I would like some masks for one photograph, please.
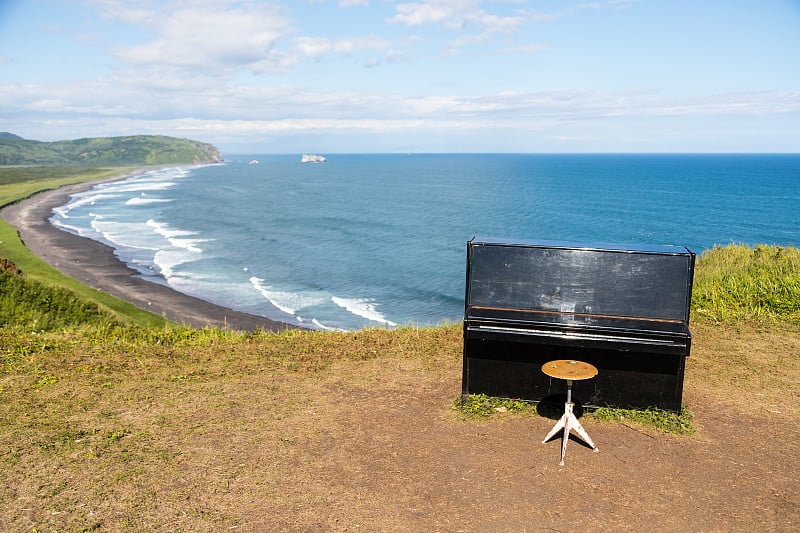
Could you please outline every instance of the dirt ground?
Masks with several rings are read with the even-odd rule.
[[[299,492],[286,494],[286,502],[272,502],[272,512],[241,525],[246,529],[309,530],[526,532],[530,531],[796,531],[800,521],[797,437],[800,433],[797,422],[762,416],[748,416],[688,389],[686,401],[693,406],[700,432],[692,437],[666,435],[625,424],[587,420],[583,424],[601,451],[595,453],[575,440],[568,444],[565,467],[559,467],[560,439],[540,444],[555,420],[538,417],[502,416],[486,422],[464,421],[453,416],[448,407],[459,384],[454,378],[435,382],[411,380],[398,390],[385,390],[377,402],[372,388],[333,382],[322,384],[320,394],[327,399],[319,408],[339,411],[333,422],[328,415],[316,438],[295,443],[286,475],[291,480],[293,469],[314,471],[309,486],[288,485]],[[365,369],[379,381],[380,368]]]

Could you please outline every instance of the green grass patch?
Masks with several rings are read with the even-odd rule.
[[[116,323],[111,313],[101,311],[95,302],[78,297],[74,292],[61,288],[54,288],[16,273],[0,268],[0,327],[12,325],[35,331],[49,331],[66,328],[76,327],[87,324]]]
[[[454,400],[453,405],[465,418],[472,419],[484,419],[500,413],[531,414],[537,414],[536,404],[526,401],[505,398],[491,397],[484,394],[471,394],[464,397],[460,396]]]
[[[525,420],[550,427],[552,420],[516,417],[538,413],[532,403],[477,395],[455,399],[461,368],[463,332],[460,324],[433,328],[368,329],[349,333],[292,330],[278,333],[225,331],[217,328],[89,326],[70,331],[38,332],[0,326],[0,523],[13,524],[12,530],[79,531],[99,521],[104,531],[173,529],[205,531],[228,530],[258,510],[261,501],[284,501],[280,516],[295,516],[297,499],[319,484],[320,470],[335,455],[332,471],[362,475],[366,458],[397,456],[391,462],[419,458],[419,462],[398,464],[397,470],[412,472],[430,465],[430,454],[419,454],[419,444],[408,429],[423,426],[422,445],[451,447],[463,444],[464,424],[497,433],[490,426]],[[723,436],[742,428],[788,420],[787,433],[797,422],[797,410],[761,417],[762,407],[799,403],[796,388],[800,367],[769,362],[797,360],[800,328],[766,324],[735,338],[732,330],[706,321],[698,338],[692,364],[732,384],[727,389],[688,369],[687,382],[693,397],[706,399],[694,409],[731,409]],[[691,433],[691,415],[646,411],[599,410],[584,419],[615,431],[652,427],[672,433]],[[717,338],[740,346],[743,353],[774,354],[764,365],[779,366],[784,381],[776,381],[717,344]],[[177,514],[196,510],[233,511],[230,518],[175,522]],[[312,507],[326,501],[325,488],[302,503]],[[640,429],[658,442],[663,437],[654,430]],[[380,441],[389,453],[380,456],[375,450]],[[682,461],[679,450],[664,460]],[[532,443],[508,444],[522,451]],[[715,457],[703,456],[707,466]],[[600,416],[616,421],[598,422]],[[752,393],[767,392],[766,399]]]
[[[620,409],[604,407],[590,412],[587,416],[600,420],[630,422],[641,426],[655,429],[665,433],[688,435],[694,434],[696,430],[692,424],[693,415],[689,408],[684,405],[679,413],[654,408],[640,409]]]
[[[692,301],[692,312],[694,317],[710,319],[718,322],[748,319],[787,319],[794,322],[800,322],[800,249],[793,247],[759,245],[753,246],[732,244],[727,246],[717,246],[701,254],[696,265]]]

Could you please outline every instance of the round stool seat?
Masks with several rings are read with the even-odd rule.
[[[594,366],[585,362],[573,360],[556,360],[545,363],[542,367],[542,372],[551,377],[568,380],[583,380],[595,377],[598,373],[598,369]]]

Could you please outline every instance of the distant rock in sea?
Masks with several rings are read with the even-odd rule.
[[[310,154],[303,154],[301,159],[301,163],[321,163],[326,162],[326,158],[320,155]]]

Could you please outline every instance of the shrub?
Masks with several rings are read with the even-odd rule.
[[[34,330],[53,330],[85,324],[100,324],[114,321],[110,316],[100,311],[97,304],[79,298],[73,293],[65,289],[46,286],[39,282],[27,278],[16,270],[11,268],[1,268],[0,273],[0,327],[17,326]]]

